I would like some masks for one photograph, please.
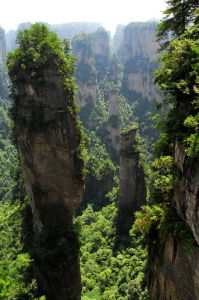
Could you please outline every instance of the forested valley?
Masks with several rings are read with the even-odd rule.
[[[113,37],[98,23],[69,23],[57,25],[22,23],[17,30],[6,32],[0,27],[0,243],[0,299],[5,300],[92,300],[199,300],[199,209],[199,163],[199,6],[197,0],[168,0],[164,18],[159,22],[133,22],[125,26],[119,24]]]

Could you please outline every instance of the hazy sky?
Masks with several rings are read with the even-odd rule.
[[[0,6],[0,25],[7,31],[11,29],[16,29],[19,23],[28,22],[37,22],[41,21],[53,24],[82,21],[95,22],[101,22],[103,26],[113,32],[117,24],[126,24],[132,21],[146,21],[150,19],[161,19],[161,12],[165,7],[165,0],[52,0],[2,0]]]

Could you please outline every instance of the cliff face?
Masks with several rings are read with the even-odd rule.
[[[0,27],[0,64],[4,63],[3,62],[3,60],[6,54],[6,47],[5,34],[4,30]]]
[[[76,74],[78,87],[79,89],[78,104],[82,107],[87,106],[89,111],[89,106],[92,107],[96,102],[96,97],[98,81],[104,78],[108,70],[109,54],[110,56],[109,38],[108,33],[102,28],[101,28],[91,34],[82,34],[73,38],[72,43],[73,52],[77,59],[77,69]]]
[[[184,146],[178,142],[176,142],[174,159],[178,170],[178,181],[175,187],[174,196],[174,203],[178,218],[180,218],[183,225],[183,229],[189,230],[193,240],[191,246],[186,246],[186,235],[178,236],[170,233],[166,240],[165,240],[163,232],[158,232],[158,238],[155,243],[149,243],[149,264],[148,283],[150,298],[156,300],[179,300],[184,299],[189,300],[195,300],[199,299],[199,288],[198,284],[199,280],[199,255],[198,251],[199,239],[199,222],[198,218],[199,214],[198,206],[199,202],[199,164],[198,159],[191,159],[187,157]]]
[[[174,197],[177,211],[179,215],[185,222],[193,234],[193,235],[196,240],[199,246],[199,207],[198,209],[199,203],[199,159],[190,160],[187,156],[185,150],[184,145],[177,142],[175,145],[175,162],[178,169],[180,173],[180,178],[176,187]]]
[[[119,161],[120,142],[119,144],[120,137],[121,125],[120,121],[118,117],[119,116],[119,112],[120,102],[119,95],[118,91],[113,89],[112,91],[110,88],[109,95],[109,103],[108,110],[110,118],[105,127],[107,132],[107,138],[112,147],[112,151],[114,156],[114,159]]]
[[[99,28],[101,27],[101,23],[80,22],[72,22],[72,23],[52,24],[46,24],[48,27],[58,34],[58,36],[62,39],[66,38],[71,39],[80,34],[84,32],[85,33],[91,33],[95,31]],[[16,47],[16,42],[15,44],[16,37],[20,30],[24,30],[25,28],[29,28],[31,24],[32,23],[28,22],[26,23],[22,23],[18,26],[17,30],[11,30],[6,33],[6,38],[7,50],[10,51],[14,50]]]
[[[92,128],[98,126],[95,119],[90,118],[94,110],[101,104],[97,103],[103,99],[107,105],[107,110],[109,114],[109,120],[103,124],[103,129],[106,133],[103,138],[103,141],[110,146],[112,150],[109,152],[113,152],[114,159],[119,160],[119,134],[121,127],[118,117],[119,115],[119,89],[115,87],[119,81],[121,72],[118,60],[116,56],[110,57],[109,37],[108,34],[102,27],[92,34],[82,34],[73,38],[72,43],[73,53],[77,59],[76,66],[76,74],[78,89],[78,96],[77,100],[80,107],[80,117],[86,128]],[[105,78],[107,82],[102,82]]]
[[[43,84],[38,84],[34,79],[31,83],[17,84],[17,99],[15,104],[16,110],[15,114],[16,134],[21,166],[25,181],[26,190],[31,202],[34,229],[33,254],[36,273],[44,290],[47,299],[68,299],[80,299],[81,289],[78,250],[78,240],[72,224],[74,210],[80,201],[83,185],[81,175],[82,161],[78,157],[78,152],[80,140],[80,136],[76,124],[75,118],[67,108],[72,106],[71,97],[64,89],[63,84],[63,79],[58,74],[55,66],[51,65],[43,71],[41,75],[43,79]]]
[[[152,23],[131,23],[126,26],[123,32],[123,38],[120,46],[118,50],[118,54],[121,60],[124,64],[124,74],[122,86],[122,90],[124,95],[132,101],[135,100],[141,101],[142,98],[148,101],[156,101],[160,100],[159,94],[153,85],[152,72],[155,71],[156,65],[155,60],[157,57],[156,50],[157,52],[158,45],[155,41],[155,30],[156,24]]]
[[[81,114],[82,121],[85,121],[87,125],[89,114],[93,108],[96,102],[97,85],[96,78],[96,72],[94,58],[94,53],[92,36],[89,34],[83,34],[75,37],[72,42],[73,53],[77,59],[76,67],[77,67],[75,76],[76,74],[78,89],[78,96],[77,100],[79,105],[81,109],[80,116]]]
[[[5,64],[6,48],[5,33],[3,29],[0,26],[0,98],[4,99],[8,99],[8,87],[7,89],[8,84],[7,71],[5,67]]]
[[[59,37],[63,39],[66,38],[72,39],[74,37],[82,33],[91,33],[95,31],[99,28],[101,27],[101,23],[93,22],[74,22],[70,23],[56,24],[50,25],[50,28],[57,33]]]
[[[121,147],[120,154],[120,186],[118,206],[118,222],[117,220],[118,227],[118,231],[121,236],[128,236],[129,230],[131,229],[133,222],[133,216],[136,211],[140,209],[140,207],[146,203],[146,192],[145,185],[143,168],[139,164],[139,154],[134,148],[136,145],[135,137],[136,133],[136,129],[132,129],[127,132],[121,134],[121,139],[120,143]]]
[[[93,40],[94,48],[95,62],[97,73],[97,77],[99,80],[104,79],[108,69],[109,57],[110,53],[109,36],[107,32],[102,28],[100,28],[95,32],[93,34]]]
[[[155,300],[180,300],[184,299],[189,300],[195,300],[199,299],[199,290],[198,286],[199,276],[199,256],[197,248],[187,250],[182,240],[179,239],[171,235],[168,236],[166,242],[160,234],[158,238],[155,245],[151,244],[149,248],[148,275],[148,284],[150,299]]]

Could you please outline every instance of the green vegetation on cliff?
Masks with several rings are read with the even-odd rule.
[[[173,197],[175,185],[179,175],[174,163],[174,147],[176,142],[182,143],[186,149],[187,159],[192,160],[199,156],[199,118],[198,111],[199,105],[198,76],[199,70],[198,15],[195,9],[198,5],[196,0],[182,1],[168,0],[169,8],[165,14],[165,18],[159,25],[159,37],[165,50],[164,54],[159,58],[160,66],[156,74],[156,82],[165,94],[166,109],[151,120],[155,110],[154,97],[151,102],[139,92],[129,88],[128,76],[146,72],[142,79],[143,86],[151,84],[151,71],[156,70],[157,64],[144,56],[123,60],[123,70],[121,70],[121,58],[128,49],[120,49],[120,63],[116,56],[110,56],[108,33],[103,28],[92,34],[82,34],[75,37],[71,44],[80,60],[76,64],[76,80],[92,92],[86,96],[80,91],[80,99],[86,104],[81,108],[80,113],[87,137],[85,143],[87,148],[84,154],[86,172],[85,177],[85,189],[82,202],[77,213],[76,225],[63,233],[69,235],[70,243],[65,239],[53,241],[56,246],[55,252],[57,265],[61,264],[59,255],[63,256],[66,262],[67,251],[71,254],[71,245],[79,244],[72,234],[80,227],[82,286],[82,300],[92,299],[107,300],[148,299],[146,288],[146,267],[147,253],[145,236],[150,237],[153,242],[157,237],[157,232],[161,230],[166,238],[171,232],[177,238],[184,239],[187,249],[195,243],[175,209]],[[0,275],[1,299],[15,300],[20,299],[33,299],[42,295],[38,290],[32,271],[32,260],[27,252],[27,243],[24,239],[32,232],[23,221],[26,210],[21,191],[17,153],[15,148],[8,137],[10,129],[10,121],[7,114],[8,101],[3,100],[7,95],[6,86],[7,80],[3,66],[0,70],[0,95],[1,99],[0,114],[0,160],[1,164],[0,181],[0,219],[2,236],[0,240],[2,247],[0,251]],[[67,112],[76,119],[76,106],[73,101],[76,91],[73,75],[74,69],[74,58],[70,53],[70,47],[67,39],[63,42],[43,24],[36,24],[19,33],[17,40],[19,48],[8,55],[8,63],[9,75],[13,82],[12,94],[17,102],[16,84],[23,83],[41,87],[43,83],[43,73],[47,67],[58,70],[64,84],[66,93],[70,94],[71,102],[66,108]],[[158,120],[156,127],[162,131],[160,138],[155,145],[156,160],[148,166],[148,205],[137,213],[127,248],[121,245],[117,247],[116,221],[117,211],[119,158],[117,146],[119,142],[119,130],[127,130],[134,124],[138,124],[142,144],[147,156],[147,162],[151,160],[151,145],[158,135],[152,128],[155,119]],[[48,249],[51,243],[44,245],[51,235],[48,230],[43,233],[43,241],[38,249],[37,260],[46,262],[46,273],[54,252]],[[155,29],[155,23],[131,23],[127,29]],[[54,230],[53,234],[57,236],[57,226],[49,224],[50,230]],[[51,268],[51,278],[56,279],[56,269]],[[82,155],[83,142],[76,154]],[[30,130],[34,130],[40,123],[30,125]],[[81,125],[77,120],[76,124],[80,135]],[[37,113],[36,120],[40,118],[41,111]],[[166,40],[171,33],[172,41]],[[13,110],[13,118],[17,112]],[[179,18],[176,22],[176,14]]]
[[[198,13],[197,9],[194,10],[193,1],[186,1],[185,5],[190,8],[194,15],[190,16],[190,10],[177,22],[169,17],[174,12],[178,13],[174,2],[178,2],[179,5],[183,5],[182,1],[168,1],[170,6],[166,13],[166,17],[159,26],[159,37],[164,38],[167,32],[173,32],[174,39],[164,45],[164,54],[158,58],[161,63],[159,69],[155,73],[155,81],[164,92],[165,97],[162,104],[167,104],[168,109],[166,114],[161,119],[158,115],[154,118],[160,118],[156,126],[161,129],[160,138],[155,145],[156,159],[153,163],[151,168],[150,181],[151,188],[149,199],[153,206],[144,207],[141,213],[137,213],[136,223],[138,228],[146,234],[155,229],[162,232],[169,228],[167,232],[179,237],[186,242],[194,244],[194,239],[191,233],[186,227],[185,223],[178,215],[175,207],[174,196],[175,188],[181,176],[181,171],[176,167],[175,154],[175,147],[177,143],[184,147],[189,162],[199,157],[199,124],[198,120],[199,94],[198,85],[199,75],[199,45],[198,40],[199,36]],[[188,20],[192,20],[192,24],[188,24]]]
[[[199,152],[198,112],[199,98],[198,82],[199,78],[199,50],[198,52],[199,44],[198,39],[199,35],[198,32],[199,26],[197,21],[198,19],[198,13],[196,10],[195,23],[191,26],[187,26],[180,38],[169,43],[166,49],[166,53],[162,55],[159,59],[162,63],[161,67],[156,73],[156,77],[155,81],[166,94],[165,102],[170,103],[171,107],[167,114],[165,120],[160,121],[159,126],[163,129],[163,134],[159,144],[159,149],[166,139],[167,142],[164,146],[172,151],[172,144],[177,141],[186,145],[186,151],[190,157],[194,157],[198,156]]]
[[[30,28],[20,32],[17,37],[17,42],[19,46],[17,49],[9,53],[8,56],[7,64],[9,71],[9,75],[13,83],[21,82],[31,82],[37,80],[39,84],[43,82],[42,73],[49,64],[52,64],[52,67],[56,67],[63,79],[66,89],[74,94],[74,80],[73,76],[74,70],[74,57],[69,54],[70,46],[69,48],[69,43],[66,39],[64,42],[64,52],[63,49],[63,45],[62,41],[58,38],[56,34],[50,31],[45,25],[41,24],[33,24]]]
[[[12,113],[15,129],[15,133],[21,164],[25,178],[32,174],[32,182],[25,181],[27,192],[30,197],[32,211],[28,217],[33,218],[32,228],[24,228],[25,233],[29,236],[29,245],[25,244],[33,262],[35,276],[40,285],[42,291],[40,295],[44,294],[50,299],[59,299],[59,296],[68,299],[66,295],[73,293],[78,297],[81,291],[78,260],[79,245],[77,235],[72,223],[73,207],[80,197],[83,184],[82,179],[82,168],[83,162],[81,158],[83,145],[81,138],[81,125],[77,117],[77,109],[74,99],[76,90],[73,76],[74,68],[74,58],[70,53],[69,41],[62,41],[44,25],[36,24],[19,33],[17,40],[19,47],[8,55],[7,66],[12,85],[12,95],[14,102]],[[44,158],[37,156],[37,151],[33,151],[36,139],[41,132],[47,138],[48,143],[44,137],[40,146],[48,145],[50,154],[41,151]],[[75,278],[72,282],[73,291],[67,280],[67,276],[71,278],[67,268],[74,268]],[[50,169],[45,173],[36,173],[41,165]],[[63,178],[63,186],[59,188],[59,175],[61,182]],[[56,173],[51,168],[54,162]],[[36,218],[41,226],[38,230]],[[35,163],[32,164],[32,157],[35,157]],[[52,141],[48,141],[49,136],[53,137]],[[75,188],[71,187],[74,182]],[[52,83],[49,88],[50,79]],[[71,200],[72,206],[68,204]],[[35,211],[39,212],[37,217]],[[66,181],[69,176],[70,180]],[[67,191],[71,189],[71,193]]]

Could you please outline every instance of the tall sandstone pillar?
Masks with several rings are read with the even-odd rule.
[[[143,167],[139,163],[139,152],[134,148],[137,144],[135,139],[136,133],[137,128],[133,128],[128,131],[121,133],[120,146],[121,144],[120,153],[120,187],[118,207],[118,219],[117,223],[118,229],[118,234],[122,237],[128,237],[128,233],[132,226],[134,218],[134,213],[139,210],[141,206],[145,204],[146,198],[146,191],[144,177]]]
[[[83,184],[81,174],[83,162],[79,157],[81,136],[75,114],[73,92],[64,83],[65,77],[59,71],[57,63],[53,63],[53,58],[59,62],[55,52],[37,72],[37,76],[28,73],[28,68],[32,68],[34,61],[30,61],[31,48],[25,43],[29,57],[30,64],[21,67],[19,63],[21,56],[15,56],[22,53],[17,50],[12,56],[17,59],[15,65],[20,69],[16,75],[13,66],[11,69],[12,55],[8,60],[9,72],[13,83],[15,95],[14,113],[15,131],[19,154],[21,168],[23,173],[27,195],[29,196],[33,215],[33,232],[32,251],[36,274],[47,300],[81,300],[81,286],[79,262],[79,253],[78,238],[73,223],[73,213],[81,198]],[[53,33],[48,37],[48,32],[43,25],[37,25],[30,30],[29,35],[37,36],[35,51],[42,45],[42,38],[39,42],[39,32],[55,41],[56,38]],[[23,50],[23,44],[19,50]]]

